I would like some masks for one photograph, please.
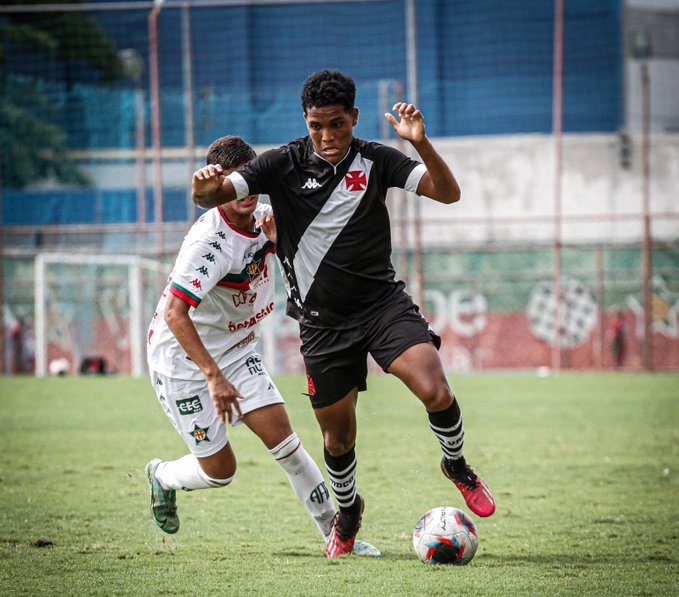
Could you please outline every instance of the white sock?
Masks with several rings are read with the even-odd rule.
[[[214,479],[208,476],[202,469],[196,457],[192,454],[188,454],[178,459],[171,461],[166,461],[159,464],[155,472],[155,476],[162,488],[166,490],[175,489],[180,489],[188,491],[197,489],[214,488],[226,486],[233,480],[233,476],[226,479]]]
[[[269,451],[272,456],[284,469],[292,487],[298,497],[316,523],[325,539],[329,534],[332,521],[336,511],[331,497],[320,470],[315,462],[306,451],[295,432],[277,446]]]

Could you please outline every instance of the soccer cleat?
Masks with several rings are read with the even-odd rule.
[[[179,520],[177,515],[176,498],[176,490],[163,490],[155,475],[155,471],[162,460],[158,459],[153,459],[145,466],[145,473],[149,483],[151,491],[151,510],[156,524],[166,533],[173,534],[177,532],[179,528]]]
[[[349,514],[340,510],[336,513],[332,523],[331,531],[328,539],[326,543],[326,557],[331,558],[352,554],[354,547],[356,536],[361,525],[361,520],[365,505],[364,501],[358,494],[355,499],[360,500],[360,507],[357,514]]]
[[[360,540],[356,539],[353,548],[353,555],[357,556],[378,557],[382,555],[380,550],[371,544]]]
[[[492,515],[495,511],[495,500],[490,490],[480,477],[475,473],[471,466],[467,465],[461,471],[455,471],[444,456],[441,462],[441,469],[443,473],[448,479],[452,481],[462,494],[467,505],[473,513],[481,517],[487,517]]]

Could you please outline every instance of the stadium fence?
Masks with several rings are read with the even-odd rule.
[[[0,7],[3,55],[0,97],[5,137],[0,158],[3,359],[4,371],[47,373],[51,362],[66,358],[73,373],[87,357],[104,357],[110,371],[142,374],[145,330],[181,239],[199,212],[190,202],[187,183],[212,139],[222,134],[239,134],[261,151],[305,133],[298,98],[300,81],[317,68],[341,68],[356,78],[361,117],[357,135],[399,145],[381,115],[400,99],[416,99],[426,115],[429,135],[453,142],[446,155],[471,195],[472,213],[465,206],[447,216],[427,210],[415,197],[395,192],[390,198],[395,268],[445,341],[441,356],[448,371],[467,371],[524,368],[581,369],[679,369],[679,238],[671,168],[679,154],[678,136],[624,132],[624,38],[620,1],[529,3],[391,0],[304,2],[203,0],[166,2],[9,3]],[[279,283],[278,308],[266,326],[262,350],[273,372],[301,370],[295,323],[283,316],[283,286]],[[599,178],[574,192],[565,184],[589,177],[586,134],[605,139]],[[84,186],[62,182],[64,158],[89,180]],[[614,327],[626,332],[619,366],[612,351]],[[33,45],[19,43],[20,36],[33,31]],[[500,162],[504,172],[494,180],[490,172]],[[585,213],[570,205],[595,204]],[[649,188],[649,156],[654,183]],[[655,200],[641,209],[651,192]]]

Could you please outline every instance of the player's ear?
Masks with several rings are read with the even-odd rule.
[[[359,111],[357,107],[352,108],[352,126],[356,126],[358,122],[359,118]]]

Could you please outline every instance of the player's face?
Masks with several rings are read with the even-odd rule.
[[[249,229],[252,221],[252,214],[257,207],[259,195],[250,195],[240,200],[232,201],[225,204],[222,207],[230,221],[239,227]],[[227,175],[235,171],[245,164],[241,164],[236,167],[224,170],[224,174]]]
[[[345,157],[353,138],[353,127],[358,123],[358,109],[354,107],[351,111],[346,111],[342,104],[333,104],[321,107],[313,107],[307,110],[304,116],[309,133],[317,153],[332,164],[336,164]]]

